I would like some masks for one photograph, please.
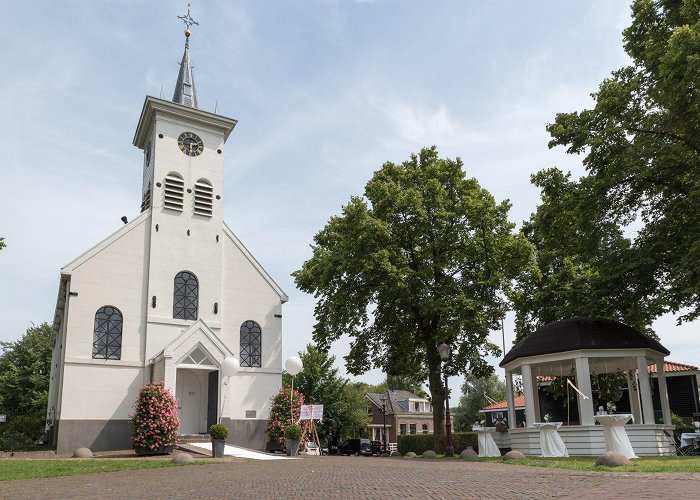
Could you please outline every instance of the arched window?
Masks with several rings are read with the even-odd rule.
[[[164,185],[164,207],[170,209],[178,211],[182,211],[184,207],[184,181],[181,175],[176,172],[171,172],[166,175]]]
[[[240,328],[240,348],[241,366],[246,367],[261,367],[261,329],[260,325],[253,321],[249,320],[243,323]]]
[[[182,271],[175,276],[174,283],[173,318],[178,319],[193,320],[197,320],[198,304],[198,281],[196,276],[190,272],[186,271]]]
[[[121,312],[116,308],[112,306],[103,306],[95,313],[92,359],[106,359],[119,360],[121,356],[122,330],[123,320]]]
[[[213,188],[210,182],[205,179],[200,179],[196,181],[194,189],[194,214],[211,217],[213,213]]]

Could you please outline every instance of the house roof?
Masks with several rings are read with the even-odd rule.
[[[427,400],[409,391],[401,390],[388,390],[382,393],[367,393],[366,396],[373,404],[379,408],[382,408],[382,404],[381,400],[382,396],[387,397],[386,405],[387,409],[387,414],[393,414],[408,413],[410,410],[405,402],[409,400],[427,401]]]
[[[502,367],[519,358],[587,349],[650,349],[666,355],[671,353],[656,340],[631,327],[620,322],[602,318],[574,317],[569,319],[550,323],[539,328],[516,344],[505,356],[499,366]]]
[[[497,403],[492,404],[483,408],[485,410],[504,410],[508,408],[507,401],[508,400],[504,400]],[[525,400],[524,395],[519,395],[514,398],[514,404],[516,409],[525,407]]]
[[[690,365],[668,361],[664,361],[664,371],[667,373],[677,373],[698,371],[698,367]],[[483,410],[489,411],[498,410],[503,410],[508,409],[507,400],[504,400],[484,407]],[[525,400],[524,395],[518,395],[514,399],[515,408],[525,408]],[[541,382],[548,382],[554,380],[554,377],[550,376],[538,376],[537,380]],[[652,364],[647,367],[650,374],[657,374],[657,369],[656,364]]]

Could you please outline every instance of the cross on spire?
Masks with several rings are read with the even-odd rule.
[[[198,25],[198,22],[197,22],[191,17],[190,12],[190,2],[188,2],[188,10],[186,15],[182,16],[176,16],[183,21],[186,26],[186,35],[189,36],[190,28],[193,25]]]

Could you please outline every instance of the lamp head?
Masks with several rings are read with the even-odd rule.
[[[224,359],[221,364],[221,372],[224,377],[230,377],[235,375],[238,373],[240,365],[238,360],[230,355]]]
[[[437,348],[441,359],[444,363],[445,362],[449,359],[450,355],[450,347],[446,343],[442,343]]]
[[[290,356],[285,362],[285,369],[290,375],[295,376],[300,373],[303,367],[301,359],[297,356]]]

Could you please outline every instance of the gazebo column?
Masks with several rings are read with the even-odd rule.
[[[580,419],[581,425],[595,425],[590,372],[588,357],[575,358],[576,380],[576,384],[579,390],[589,398],[584,398],[581,394],[577,394]]]
[[[639,424],[643,422],[641,410],[641,406],[639,396],[639,390],[638,385],[634,376],[630,376],[630,372],[627,372],[626,375],[628,386],[628,392],[630,403],[631,411],[634,419],[634,423]]]
[[[536,420],[537,416],[536,407],[535,405],[537,400],[536,391],[536,384],[533,384],[533,376],[531,367],[528,363],[521,366],[521,371],[523,382],[523,387],[525,403],[526,426],[531,427]]]
[[[659,391],[663,419],[664,425],[671,425],[671,413],[669,401],[665,373],[664,362],[663,358],[659,361],[657,361],[657,372]]]
[[[516,428],[516,417],[514,401],[514,394],[513,387],[512,372],[506,370],[506,383],[507,399],[508,425],[510,430]]]
[[[647,365],[647,361],[645,356],[636,357],[637,364],[639,393],[641,397],[643,420],[643,424],[654,424],[655,422],[650,382]]]

